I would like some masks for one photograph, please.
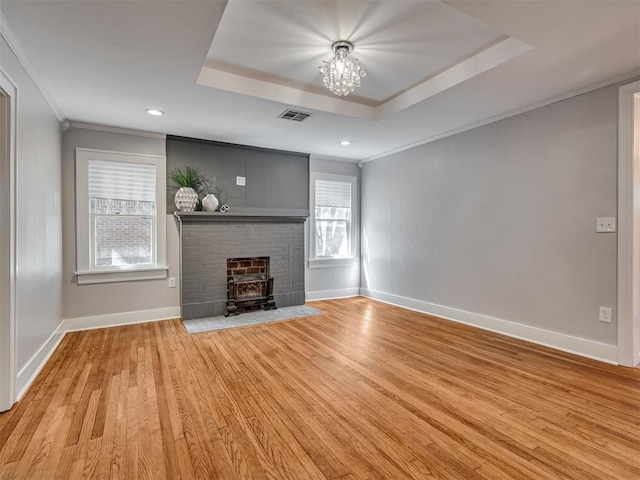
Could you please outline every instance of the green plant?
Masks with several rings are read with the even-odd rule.
[[[189,167],[188,166],[183,168],[174,168],[169,174],[169,178],[179,187],[193,188],[194,190],[198,191],[205,178],[197,168]]]
[[[204,197],[208,194],[213,194],[217,196],[219,194],[220,188],[214,176],[211,177],[203,175],[199,186],[198,193]]]

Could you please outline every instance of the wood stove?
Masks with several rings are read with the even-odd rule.
[[[227,303],[225,316],[238,315],[239,310],[248,310],[260,308],[267,310],[277,309],[273,296],[273,278],[268,277],[264,274],[245,274],[243,275],[233,275],[232,279],[228,281]]]

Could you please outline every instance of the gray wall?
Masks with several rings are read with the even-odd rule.
[[[309,155],[289,152],[212,142],[208,141],[168,136],[167,141],[167,173],[177,167],[191,166],[197,168],[206,175],[215,177],[221,188],[220,202],[231,206],[231,212],[245,208],[278,209],[309,209]],[[168,181],[167,212],[175,210],[173,199],[176,189],[171,187],[173,182]],[[236,186],[236,176],[246,177],[246,186]]]
[[[75,149],[79,147],[144,154],[165,155],[165,138],[158,138],[72,127],[64,133],[62,146],[63,206],[63,232],[64,254],[63,285],[63,319],[149,310],[171,307],[179,307],[179,288],[168,288],[168,283],[165,279],[154,280],[78,285],[76,279],[75,194]],[[179,277],[179,254],[177,225],[172,215],[167,215],[167,263],[169,267],[168,277]]]
[[[598,307],[616,305],[616,235],[595,233],[596,216],[616,216],[617,152],[617,86],[610,86],[365,164],[362,173],[362,288],[369,289],[498,318],[611,345],[616,345],[616,320],[609,324],[598,322]]]
[[[17,207],[16,230],[16,297],[17,369],[19,373],[53,334],[61,321],[61,283],[62,261],[60,147],[60,125],[49,105],[2,37],[0,35],[0,67],[17,85],[16,203]],[[22,379],[17,385],[19,391],[28,379]]]
[[[356,246],[356,257],[353,261],[339,262],[339,266],[333,266],[321,268],[310,268],[307,261],[307,298],[314,299],[327,298],[352,294],[357,294],[360,284],[360,244],[359,240],[360,228],[359,216],[357,211],[354,218],[356,235],[354,242]],[[352,176],[358,178],[358,187],[360,187],[360,170],[354,162],[347,162],[311,156],[310,161],[310,172],[319,173]],[[309,248],[310,222],[307,221],[306,235],[307,239],[306,245],[307,247],[306,256],[309,257]],[[358,197],[360,192],[355,192]]]

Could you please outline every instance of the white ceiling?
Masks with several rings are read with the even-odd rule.
[[[615,79],[640,74],[640,2],[619,0],[508,0],[486,1],[387,0],[377,1],[349,0],[200,0],[148,1],[131,0],[33,1],[3,0],[0,8],[45,92],[62,116],[69,120],[296,151],[354,160],[374,158]],[[330,55],[330,44],[337,40],[350,40],[368,75],[354,95],[341,99],[324,90],[318,68]],[[276,118],[287,107],[314,114],[301,124]],[[151,117],[144,112],[149,107],[166,111],[164,117]],[[347,148],[338,144],[344,138],[353,142]]]

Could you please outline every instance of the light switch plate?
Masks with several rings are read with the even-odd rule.
[[[598,217],[597,219],[596,232],[605,233],[616,232],[616,217]]]
[[[237,176],[236,179],[236,185],[241,186],[245,186],[246,184],[246,177],[242,176]]]
[[[599,321],[602,322],[607,323],[611,323],[612,319],[612,310],[610,307],[606,307],[600,306],[599,311]]]

